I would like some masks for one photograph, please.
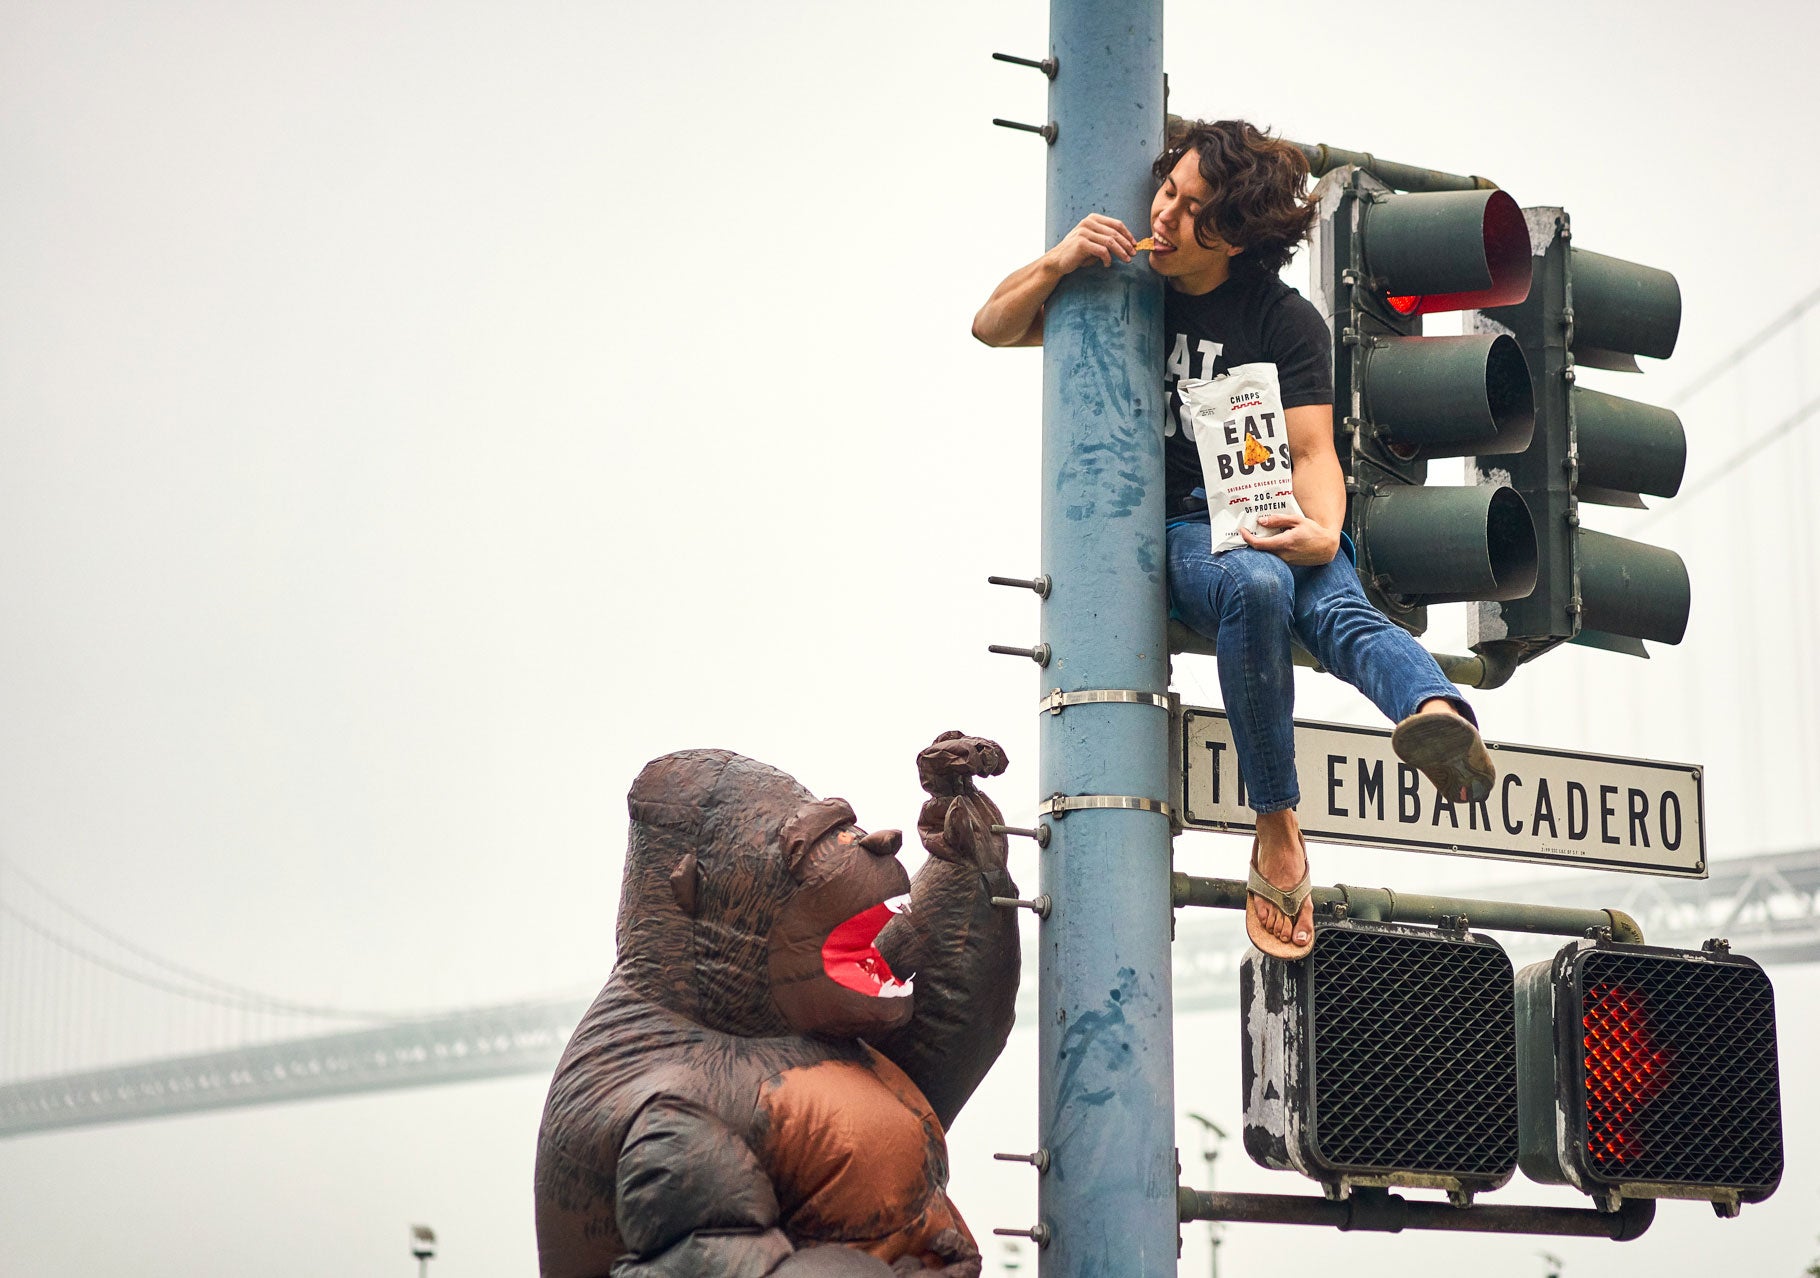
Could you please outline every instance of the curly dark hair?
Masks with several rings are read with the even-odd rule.
[[[1235,266],[1248,263],[1274,274],[1290,262],[1319,215],[1305,193],[1310,165],[1299,148],[1241,120],[1204,121],[1184,119],[1171,126],[1165,149],[1152,164],[1153,175],[1160,186],[1189,149],[1198,152],[1200,174],[1212,191],[1212,200],[1195,215],[1195,239],[1209,249],[1215,237],[1245,250],[1233,260]]]

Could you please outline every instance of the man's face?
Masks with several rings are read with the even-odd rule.
[[[1199,293],[1216,286],[1227,278],[1232,257],[1243,250],[1214,237],[1212,248],[1203,245],[1195,238],[1194,218],[1212,200],[1212,191],[1200,174],[1198,153],[1190,149],[1178,161],[1153,198],[1149,227],[1156,243],[1150,255],[1151,269],[1175,282],[1184,292]]]

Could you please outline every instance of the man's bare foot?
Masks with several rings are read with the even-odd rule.
[[[1289,892],[1301,882],[1309,870],[1305,848],[1294,809],[1287,809],[1257,816],[1257,870],[1268,883],[1282,891]],[[1312,899],[1305,900],[1293,919],[1276,905],[1250,893],[1247,898],[1247,911],[1265,931],[1280,942],[1299,948],[1307,946],[1312,936]]]

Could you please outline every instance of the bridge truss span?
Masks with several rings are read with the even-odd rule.
[[[0,1137],[158,1116],[551,1071],[589,999],[564,998],[463,1010],[444,1017],[420,1019],[372,1028],[23,1081],[0,1089]]]

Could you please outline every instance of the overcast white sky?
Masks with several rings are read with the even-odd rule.
[[[402,1009],[594,987],[609,971],[626,787],[645,759],[685,745],[727,745],[780,765],[882,827],[915,820],[914,751],[949,726],[998,737],[1014,759],[996,792],[1015,818],[1034,805],[1034,671],[983,646],[1035,641],[1035,601],[982,580],[1036,572],[1039,355],[977,347],[967,320],[997,278],[1042,250],[1042,144],[987,120],[1045,118],[1041,76],[988,61],[990,52],[1044,53],[1043,4],[407,3],[0,1],[0,857],[171,960],[294,999]],[[1545,1],[1509,11],[1452,3],[1247,5],[1177,2],[1168,11],[1172,107],[1500,181],[1521,203],[1567,205],[1580,245],[1673,270],[1687,306],[1677,357],[1618,391],[1683,406],[1696,478],[1808,395],[1812,343],[1794,339],[1695,394],[1688,381],[1820,283],[1811,58],[1820,30],[1814,7]],[[0,1273],[26,1275],[407,1274],[410,1221],[438,1227],[442,1278],[534,1273],[528,1176],[543,1079],[518,1080],[20,1139],[0,1144]],[[1494,738],[1706,763],[1715,855],[1812,844],[1814,456],[1808,431],[1753,453],[1761,504],[1721,484],[1647,530],[1688,557],[1697,600],[1688,642],[1647,664],[1576,650],[1475,701]],[[1798,1274],[1818,1249],[1820,1114],[1797,1086],[1815,1044],[1813,971],[1778,969],[1791,1169],[1778,1198],[1730,1223],[1672,1203],[1649,1238],[1623,1248],[1522,1239],[1374,1238],[1234,1226],[1223,1259],[1233,1274],[1296,1259],[1381,1276],[1415,1265],[1469,1265],[1488,1278],[1538,1274],[1544,1246],[1582,1272]],[[955,1132],[955,1195],[977,1233],[1034,1220],[1032,1178],[988,1153],[1034,1147],[1031,1041],[1023,1035]],[[1237,1036],[1230,1016],[1183,1022],[1177,1069],[1182,1105],[1237,1121]],[[1484,865],[1317,848],[1317,876],[1433,890],[1485,881]],[[1362,699],[1308,675],[1302,714],[1370,721]],[[1190,834],[1177,857],[1192,872],[1233,873],[1239,844]],[[1252,1169],[1230,1149],[1223,1183],[1295,1193],[1300,1182]],[[1188,701],[1215,697],[1213,669],[1190,659],[1177,677]],[[1458,647],[1460,621],[1442,615],[1435,643]],[[1206,1261],[1193,1229],[1183,1272]]]

